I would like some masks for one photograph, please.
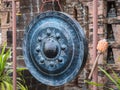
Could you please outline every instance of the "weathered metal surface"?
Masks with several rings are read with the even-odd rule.
[[[46,12],[42,13],[35,18],[28,26],[25,32],[23,44],[23,51],[26,65],[31,73],[36,79],[44,84],[54,86],[59,86],[64,84],[70,81],[76,77],[76,75],[78,75],[80,71],[83,67],[86,61],[87,53],[88,48],[87,45],[84,33],[81,27],[77,21],[73,19],[68,15],[64,13],[55,11],[48,11],[50,12]]]

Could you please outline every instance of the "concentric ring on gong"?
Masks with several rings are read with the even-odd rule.
[[[46,12],[42,13],[39,15],[34,19],[31,22],[28,26],[25,32],[23,44],[23,52],[25,60],[26,65],[31,73],[36,79],[44,84],[54,86],[59,86],[64,84],[70,81],[76,77],[78,75],[82,68],[86,60],[85,58],[85,54],[87,57],[87,49],[86,51],[87,46],[85,36],[81,27],[78,23],[78,22],[73,19],[68,15],[64,13],[55,11],[48,11],[50,12]]]

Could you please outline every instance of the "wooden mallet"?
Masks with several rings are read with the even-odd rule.
[[[100,55],[105,52],[108,47],[108,43],[106,39],[102,39],[104,40],[100,40],[98,43],[97,47],[98,53],[94,63],[93,62],[93,66],[89,75],[88,79],[91,79],[93,73],[96,67],[96,65],[98,61]]]

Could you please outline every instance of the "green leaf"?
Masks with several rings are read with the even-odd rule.
[[[109,90],[113,90],[115,89],[109,88]]]
[[[2,74],[5,69],[6,63],[11,54],[10,48],[3,56],[3,59],[1,65],[1,72]]]
[[[13,90],[12,80],[12,76],[9,75],[13,73],[13,69],[11,68],[10,67],[12,62],[7,62],[7,61],[11,54],[11,49],[8,49],[5,53],[6,44],[5,44],[2,49],[2,52],[0,54],[0,82],[1,80],[0,85],[0,90]],[[22,85],[25,84],[25,79],[23,77],[21,72],[27,69],[25,68],[18,68],[16,69],[17,71],[18,76],[21,76],[19,77],[17,77],[17,87],[18,89],[16,90],[28,90],[27,86],[25,85],[26,86]]]
[[[94,85],[100,87],[105,87],[105,88],[110,90],[114,90],[114,89],[104,86],[104,84],[102,84],[90,81],[86,80],[83,82],[90,84],[90,85]]]
[[[10,75],[13,71],[13,69],[9,69],[6,71],[6,75]]]
[[[17,68],[17,72],[21,72],[22,71],[27,70],[27,68]]]
[[[3,55],[5,51],[7,44],[8,43],[4,43],[1,55]]]
[[[111,74],[108,74],[105,70],[100,67],[98,67],[110,80],[116,85],[119,90],[120,90],[120,86],[119,85],[110,75]]]
[[[6,87],[6,90],[13,90],[12,84],[5,81],[3,81]]]
[[[27,68],[17,68],[17,70],[16,70],[19,75],[22,76],[22,71],[27,70]]]
[[[99,84],[95,82],[85,80],[85,83],[87,83],[91,85],[100,86],[105,86],[103,84]]]
[[[0,55],[0,77],[2,73],[3,75],[3,73],[5,69],[6,63],[11,54],[11,50],[9,48],[6,53],[5,50],[7,44],[4,44],[3,49],[2,47],[2,51]]]
[[[23,85],[19,82],[17,80],[18,89],[23,90],[28,90],[28,88]]]
[[[3,70],[2,66],[3,64],[3,59],[6,46],[6,44],[5,42],[3,48],[2,46],[2,51],[0,55],[0,76],[2,74]]]
[[[113,77],[118,84],[120,85],[120,77],[112,70],[111,70],[114,76]]]
[[[5,90],[5,86],[4,83],[1,82],[1,90]]]

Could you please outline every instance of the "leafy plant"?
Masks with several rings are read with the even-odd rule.
[[[120,90],[120,77],[118,77],[118,76],[112,69],[113,77],[108,73],[106,72],[108,71],[106,71],[100,67],[99,68],[100,70],[113,82],[118,89],[119,90]]]
[[[112,76],[105,70],[100,67],[98,67],[108,78],[112,81],[117,88],[119,90],[120,90],[120,78],[112,69],[113,76]],[[104,86],[104,84],[102,84],[90,81],[86,80],[85,81],[85,82],[91,85],[93,85],[101,87],[101,86],[106,88],[110,90],[114,90],[115,89]]]
[[[0,90],[13,90],[12,80],[12,76],[11,75],[13,71],[12,67],[11,69],[10,66],[13,64],[10,62],[8,62],[8,60],[11,55],[11,49],[9,49],[6,51],[5,52],[6,48],[6,44],[4,44],[4,46],[2,48],[0,55]],[[27,86],[22,84],[25,82],[23,78],[17,77],[17,90],[28,90]],[[25,70],[23,69],[25,68],[19,68],[18,67],[17,72],[19,75],[20,76],[22,76],[21,71]]]

